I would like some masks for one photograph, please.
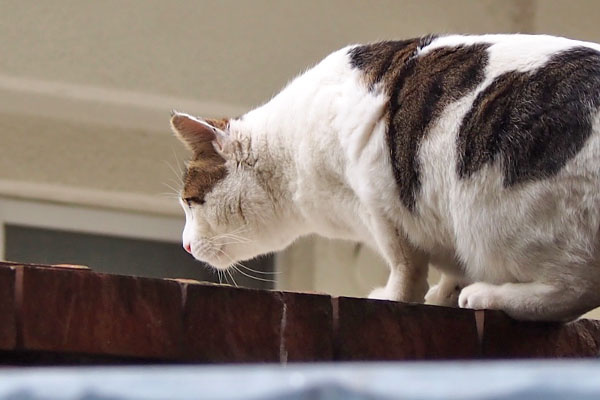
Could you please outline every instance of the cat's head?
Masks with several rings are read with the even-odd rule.
[[[193,153],[184,174],[180,202],[185,212],[186,222],[182,238],[184,248],[197,259],[208,263],[218,269],[225,269],[239,261],[249,259],[261,254],[280,249],[285,246],[275,229],[278,223],[274,205],[273,193],[269,193],[269,189],[262,176],[255,166],[257,159],[252,150],[249,138],[234,128],[235,120],[205,120],[181,113],[173,112],[171,120],[171,126],[176,135]]]

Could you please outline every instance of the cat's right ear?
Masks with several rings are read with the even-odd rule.
[[[208,145],[212,147],[214,142],[220,149],[224,148],[226,142],[228,142],[228,135],[218,127],[206,121],[187,114],[178,112],[173,110],[171,113],[171,126],[174,133],[186,146],[195,153],[206,151]]]

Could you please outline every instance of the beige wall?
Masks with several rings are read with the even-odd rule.
[[[166,185],[177,185],[176,171],[186,154],[167,128],[168,110],[175,108],[206,116],[237,115],[268,99],[291,78],[333,50],[349,43],[414,36],[432,32],[544,32],[600,41],[600,29],[597,24],[600,5],[596,1],[520,0],[351,1],[347,0],[311,1],[222,0],[186,1],[143,0],[87,2],[73,0],[39,1],[1,0],[0,9],[0,196],[30,198],[121,209],[144,213],[181,217],[176,202],[160,193],[171,191]],[[280,257],[281,287],[361,296],[385,279],[386,271],[380,259],[366,249],[352,244],[309,238],[300,241]]]

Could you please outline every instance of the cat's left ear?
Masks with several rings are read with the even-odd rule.
[[[204,152],[207,150],[207,146],[213,146],[218,152],[225,152],[231,141],[227,131],[229,122],[225,119],[215,120],[209,119],[205,120],[183,113],[178,112],[173,110],[171,114],[171,127],[177,137],[191,150],[195,153]]]

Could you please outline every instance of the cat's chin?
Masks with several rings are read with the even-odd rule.
[[[228,270],[234,263],[232,261],[230,257],[221,256],[217,254],[211,257],[198,257],[194,255],[194,258],[199,261],[209,264],[213,268],[222,271]]]
[[[210,262],[206,261],[205,262],[207,263],[213,268],[220,271],[225,271],[229,269],[233,264],[229,262],[227,263],[216,263],[213,261]]]
[[[208,264],[215,269],[223,271],[228,269],[235,263],[232,257],[225,253],[224,246],[217,247],[204,245],[201,241],[197,243],[193,243],[190,253],[192,257],[198,261]]]

